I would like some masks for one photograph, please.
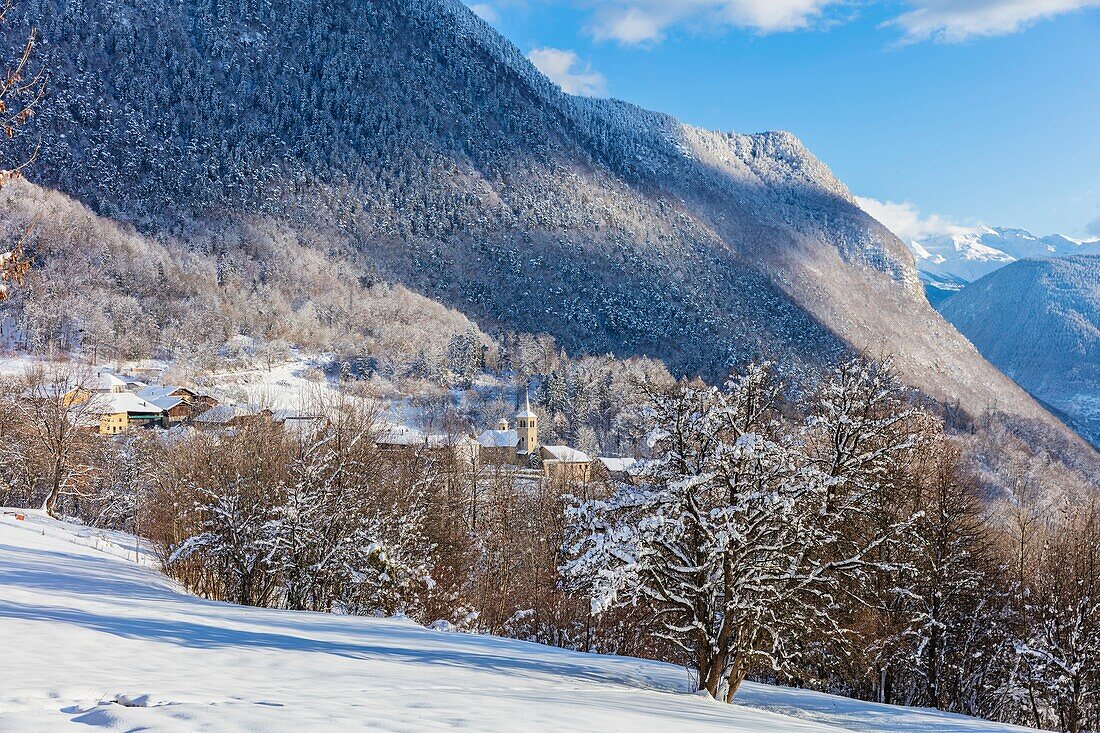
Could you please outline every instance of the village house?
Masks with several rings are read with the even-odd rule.
[[[381,425],[375,440],[379,448],[385,451],[425,450],[430,453],[451,452],[457,460],[471,467],[477,465],[482,449],[478,442],[466,435],[437,434],[427,433],[404,425],[390,424]]]
[[[125,381],[108,371],[99,371],[85,385],[88,390],[94,393],[112,393],[116,394],[128,392],[127,385]]]
[[[95,395],[126,393],[126,389],[123,381],[108,372],[99,372],[87,379],[83,379],[72,386],[59,384],[40,384],[30,388],[24,396],[29,399],[49,399],[54,397],[61,396],[65,406],[69,407],[86,403]]]
[[[548,479],[557,479],[585,483],[591,479],[592,473],[592,459],[586,453],[564,445],[539,446],[539,455],[544,477]]]
[[[637,478],[635,473],[639,463],[638,459],[631,458],[600,456],[592,463],[592,479],[617,482],[636,483]]]
[[[276,423],[282,425],[287,432],[300,439],[306,437],[323,423],[324,419],[323,415],[315,413],[305,413],[291,409],[276,409],[271,412],[271,419]]]
[[[182,386],[176,385],[149,386],[137,392],[138,396],[158,406],[165,413],[168,426],[192,420],[219,404],[217,399]]]
[[[132,375],[135,381],[139,380],[147,384],[157,384],[161,382],[166,371],[164,366],[155,362],[142,362],[136,364],[130,365],[127,369],[128,374]]]
[[[151,425],[160,423],[163,413],[158,407],[131,393],[125,392],[100,392],[91,397],[86,413],[91,418],[87,427],[105,435],[113,435],[125,432],[132,428]]]
[[[198,428],[206,430],[221,430],[245,426],[264,419],[272,419],[273,414],[271,410],[252,404],[243,403],[239,404],[220,404],[205,411],[194,418],[193,425]]]

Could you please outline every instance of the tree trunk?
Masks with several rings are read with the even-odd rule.
[[[60,495],[62,481],[61,480],[62,469],[60,460],[55,460],[54,463],[51,489],[43,504],[43,509],[48,516],[56,519],[56,505]]]
[[[725,703],[731,703],[741,684],[747,675],[748,668],[743,659],[739,659],[732,667],[729,674]]]

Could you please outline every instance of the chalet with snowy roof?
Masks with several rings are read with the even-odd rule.
[[[86,426],[103,435],[113,435],[125,432],[132,428],[160,424],[164,413],[155,405],[129,392],[100,392],[92,396],[86,412],[90,419]]]
[[[402,452],[412,450],[421,450],[433,453],[451,453],[458,460],[472,466],[477,464],[481,451],[480,444],[469,436],[438,433],[427,433],[404,425],[392,424],[381,424],[375,440],[381,450],[393,452]]]
[[[294,409],[276,409],[271,412],[271,418],[274,422],[283,426],[287,431],[300,438],[307,436],[313,430],[320,426],[324,419],[323,415],[316,413],[304,412]]]
[[[374,441],[383,450],[401,451],[416,447],[423,444],[426,436],[420,431],[404,425],[385,423],[380,426]]]
[[[563,445],[539,446],[538,452],[544,475],[547,479],[562,479],[572,481],[586,482],[591,479],[592,463],[592,458],[582,451]]]
[[[239,404],[220,404],[205,411],[193,419],[193,425],[203,430],[222,430],[246,426],[264,419],[272,419],[272,411],[253,404],[243,403]]]
[[[64,405],[69,406],[84,404],[94,397],[115,394],[129,394],[126,389],[125,382],[109,372],[102,371],[69,385],[59,384],[40,384],[30,389],[25,393],[25,397],[32,400],[48,399],[63,395]]]
[[[117,376],[107,371],[100,371],[93,376],[85,385],[88,390],[94,393],[127,393],[127,385],[125,381]]]
[[[155,362],[145,361],[130,366],[126,371],[137,379],[150,384],[161,382],[166,369],[164,365]]]
[[[209,395],[201,394],[186,387],[175,385],[149,386],[137,392],[138,396],[158,406],[165,413],[169,425],[190,421],[219,404],[217,400]]]
[[[633,483],[636,477],[636,473],[640,465],[638,459],[632,458],[601,456],[592,462],[592,478],[610,481]]]

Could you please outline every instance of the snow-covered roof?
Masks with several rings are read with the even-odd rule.
[[[469,436],[463,435],[442,434],[432,434],[426,435],[426,443],[429,448],[448,448],[464,446],[469,446],[476,443]]]
[[[258,405],[242,403],[240,404],[222,404],[214,407],[204,412],[196,418],[196,422],[212,424],[225,424],[238,417],[245,417],[259,415],[263,410]]]
[[[159,414],[164,410],[156,405],[141,398],[136,394],[125,392],[109,392],[94,396],[88,411],[94,414],[115,414],[123,412],[130,414]]]
[[[555,460],[567,463],[586,463],[591,462],[591,458],[585,453],[576,449],[566,446],[559,445],[557,446],[541,446],[545,451],[550,454],[551,460]]]
[[[403,425],[392,424],[384,427],[378,434],[377,443],[384,445],[399,445],[410,446],[423,444],[426,440],[426,436],[419,430]]]
[[[109,392],[115,389],[125,389],[127,383],[110,372],[103,371],[97,373],[90,383],[88,388],[94,391],[98,391]]]
[[[171,393],[182,390],[195,394],[190,389],[176,385],[166,385],[162,386],[149,386],[137,392],[138,396],[155,404],[163,410],[168,410],[183,402],[185,398],[180,396],[175,396]]]
[[[148,400],[165,411],[172,409],[183,401],[183,397],[176,397],[168,396],[152,400]]]
[[[422,446],[433,449],[448,448],[473,442],[466,436],[456,436],[444,433],[427,433],[404,425],[383,423],[378,434],[377,443],[383,445]]]
[[[486,430],[478,437],[477,441],[482,447],[491,448],[515,448],[518,444],[518,433],[514,430]]]
[[[601,456],[596,459],[611,473],[624,473],[632,469],[638,463],[638,459],[634,458],[625,458]]]
[[[282,409],[276,409],[272,411],[272,417],[276,422],[299,421],[314,421],[322,419],[322,415],[313,413],[304,413],[297,409],[287,408]]]
[[[194,391],[179,385],[155,385],[153,386],[148,386],[137,393],[141,397],[150,401],[170,396],[177,391],[185,391],[194,395]]]

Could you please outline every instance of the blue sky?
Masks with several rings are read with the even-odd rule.
[[[893,204],[873,211],[903,237],[933,233],[958,225],[983,224],[1026,228],[1036,233],[1100,237],[1100,0],[622,0],[470,0],[471,5],[568,91],[621,98],[707,128],[748,132],[785,128],[797,134],[857,195]]]

